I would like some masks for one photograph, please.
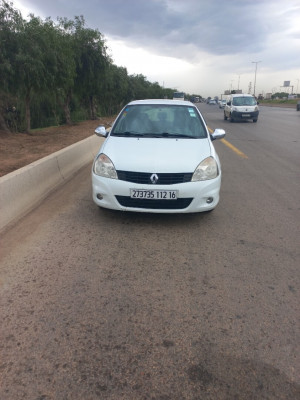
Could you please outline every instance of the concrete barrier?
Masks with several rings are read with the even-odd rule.
[[[98,151],[103,139],[95,135],[90,137],[52,154],[4,176],[0,178],[0,231],[23,216],[31,210],[48,195],[51,191],[70,178],[82,167],[92,161]]]

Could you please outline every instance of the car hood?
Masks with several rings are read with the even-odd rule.
[[[165,173],[172,172],[193,172],[200,162],[210,156],[215,156],[214,148],[208,138],[198,139],[148,138],[130,138],[116,137],[110,136],[104,143],[100,150],[101,153],[105,153],[111,160],[114,164],[116,170],[120,170],[142,172],[161,172]]]

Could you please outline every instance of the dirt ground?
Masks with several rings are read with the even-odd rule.
[[[94,134],[95,128],[99,125],[105,125],[107,128],[114,119],[114,117],[104,117],[97,120],[91,120],[68,126],[51,127],[33,131],[29,134],[19,133],[6,133],[0,130],[0,176],[3,176],[46,156],[86,138]]]

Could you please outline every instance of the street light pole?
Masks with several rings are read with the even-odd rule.
[[[256,64],[255,71],[254,87],[254,96],[255,98],[255,94],[256,82],[256,78],[257,68],[257,64],[261,62],[262,61],[253,61],[255,62],[251,62]]]

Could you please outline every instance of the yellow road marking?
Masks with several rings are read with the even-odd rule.
[[[229,148],[233,151],[238,155],[243,158],[248,159],[248,156],[233,145],[225,139],[221,139],[220,141]],[[213,133],[213,131],[212,129],[208,127],[209,132],[212,133]]]
[[[241,157],[247,159],[248,159],[248,156],[241,151],[229,142],[227,140],[223,139],[221,139],[221,142],[231,149],[232,150]]]

